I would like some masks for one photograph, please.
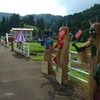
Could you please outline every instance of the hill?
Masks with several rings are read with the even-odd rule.
[[[43,18],[45,22],[46,21],[47,21],[51,19],[56,19],[58,22],[58,20],[63,18],[63,16],[54,15],[50,14],[40,14],[36,15],[38,14],[33,14],[35,22],[37,19]],[[3,15],[6,19],[7,17],[10,18],[10,15],[11,17],[13,13],[6,13],[0,12],[0,20],[1,22]],[[22,18],[27,16],[29,15],[24,15],[26,16],[20,16],[20,18]]]
[[[8,17],[9,19],[12,14],[13,13],[6,13],[0,12],[0,20],[1,22],[3,15],[6,19]]]
[[[79,13],[75,13],[72,15],[65,16],[68,18],[66,19],[69,23],[71,27],[75,21],[76,25],[77,25],[79,21],[81,22],[81,26],[85,28],[82,28],[83,30],[87,28],[88,28],[87,25],[88,24],[89,26],[89,20],[92,22],[96,21],[100,22],[100,4],[94,4],[94,6],[88,9],[84,10],[84,11]],[[84,27],[85,26],[87,27]]]
[[[97,15],[99,19],[100,17],[100,4],[94,4],[94,6],[88,9],[84,10],[84,11],[79,13],[75,13],[72,15],[68,15],[63,17],[63,16],[54,15],[50,14],[40,14],[36,15],[38,14],[33,14],[34,18],[34,20],[38,20],[36,19],[40,18],[38,19],[43,18],[45,22],[46,21],[53,19],[56,19],[58,22],[58,20],[63,18],[67,18],[68,21],[69,19],[71,23],[75,21],[79,21],[88,20],[88,19],[92,20],[92,21],[96,19],[96,17]],[[6,13],[0,12],[0,20],[1,22],[3,15],[6,19],[8,16],[8,18],[14,13]],[[29,15],[24,15],[26,16],[20,16],[20,18],[22,18],[27,16]]]

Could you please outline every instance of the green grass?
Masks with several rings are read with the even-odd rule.
[[[85,74],[71,69],[71,75],[75,76],[82,79],[87,81],[88,79],[88,75]],[[90,72],[87,70],[77,69],[85,72],[89,72],[88,73]]]
[[[40,45],[42,44],[35,42],[28,42],[30,46],[29,45],[30,52],[38,52],[43,53],[45,48],[43,48],[45,47]],[[70,44],[70,50],[72,51],[76,51],[75,47],[72,46],[72,41]],[[84,45],[84,42],[80,43],[82,42],[77,42],[76,45],[81,46],[83,43]],[[58,42],[53,43],[56,44]]]
[[[41,54],[34,56],[30,56],[31,61],[32,60],[43,61],[44,57],[44,55],[39,55]]]
[[[34,52],[43,53],[44,51],[44,46],[41,46],[41,44],[36,42],[29,42],[29,48],[30,52]]]
[[[45,49],[43,45],[42,47],[41,44],[36,42],[28,42],[29,44],[29,48],[30,52],[32,52],[43,53]],[[31,56],[29,57],[33,60],[43,60],[43,56]],[[70,50],[72,51],[76,51],[75,47],[72,46],[72,43],[70,43]],[[72,59],[71,57],[72,60],[77,60],[77,55],[72,55]],[[84,43],[79,42],[77,42],[76,45],[80,46]],[[70,62],[73,64],[77,64],[79,63]],[[58,42],[53,43],[56,44]]]

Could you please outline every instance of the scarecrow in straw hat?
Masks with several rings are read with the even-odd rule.
[[[57,50],[57,54],[54,58],[53,60],[54,60],[57,65],[57,69],[56,67],[57,71],[59,66],[62,70],[62,79],[63,83],[67,81],[67,77],[68,67],[67,68],[68,64],[69,56],[69,51],[70,41],[72,40],[70,36],[69,35],[69,30],[67,26],[67,24],[65,28],[65,26],[62,26],[59,30],[59,36],[61,37],[56,36],[56,38],[58,42],[52,49],[57,48],[55,47],[59,48]]]
[[[89,71],[88,84],[88,91],[87,96],[88,94],[88,100],[100,100],[100,23],[96,22],[93,23],[93,25],[90,21],[90,30],[89,28],[90,37],[88,41],[86,43],[79,47],[75,44],[75,42],[72,43],[72,44],[76,49],[79,53],[80,58],[82,62],[89,64],[91,64],[87,67],[89,67]],[[89,57],[88,53],[87,53],[90,48],[90,54],[91,54]]]

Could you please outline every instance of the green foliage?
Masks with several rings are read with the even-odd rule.
[[[89,9],[84,10],[84,11],[79,13],[75,13],[72,15],[68,15],[63,17],[61,16],[56,16],[49,14],[41,14],[37,15],[35,14],[31,15],[27,15],[23,17],[18,14],[4,13],[0,13],[0,35],[5,35],[6,32],[9,33],[9,30],[13,27],[28,27],[32,26],[36,27],[37,26],[38,28],[37,33],[35,29],[34,31],[36,32],[33,32],[33,36],[35,36],[34,34],[38,33],[36,34],[40,36],[42,35],[40,34],[44,34],[44,28],[47,27],[47,29],[52,29],[52,30],[54,33],[53,39],[54,38],[56,34],[57,36],[59,33],[59,29],[62,25],[62,23],[64,23],[64,27],[67,20],[67,25],[69,28],[69,32],[71,32],[74,36],[78,30],[81,29],[83,32],[84,33],[83,36],[80,37],[79,40],[83,39],[83,41],[86,41],[89,37],[88,30],[90,26],[89,21],[89,19],[92,23],[97,20],[98,20],[99,23],[100,21],[100,4],[95,4],[94,6]],[[75,37],[73,37],[73,40],[75,40]],[[8,20],[7,18],[8,16]],[[26,22],[26,26],[25,24]]]
[[[56,19],[58,22],[58,20],[64,18],[61,16],[57,16],[59,15],[54,16],[56,15],[46,14],[37,14],[39,15],[33,14],[34,18],[34,20],[36,20],[42,18],[43,18],[45,22],[51,20],[52,19]]]
[[[25,27],[23,28],[33,28],[33,25],[26,25],[26,22],[23,26]]]
[[[88,28],[84,30],[83,33],[82,37],[84,41],[87,41],[90,35],[89,33],[89,29]]]
[[[15,27],[19,27],[20,25],[20,18],[19,14],[14,14],[16,13],[12,14],[12,16],[10,16],[10,28]]]
[[[37,28],[41,28],[39,29],[44,30],[44,22],[43,18],[39,19],[37,21]]]
[[[66,16],[67,18],[62,19],[62,23],[63,21],[66,22],[67,20],[68,24],[69,30],[74,36],[78,30],[76,30],[75,31],[75,27],[78,29],[82,28],[80,29],[85,32],[83,33],[86,34],[82,36],[78,39],[80,40],[83,39],[83,41],[85,41],[89,38],[89,34],[88,36],[86,29],[89,29],[90,26],[89,21],[89,19],[92,23],[96,21],[96,16],[98,18],[97,21],[100,22],[100,12],[99,14],[100,10],[100,4],[95,4],[94,6],[89,9],[83,10],[85,11],[78,13],[74,13],[76,14]],[[72,39],[75,40],[75,38]],[[80,26],[79,24],[80,21]]]

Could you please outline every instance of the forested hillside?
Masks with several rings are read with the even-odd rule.
[[[6,13],[0,12],[0,21],[2,21],[3,15],[6,19],[8,17],[9,19],[12,14],[13,13]]]
[[[90,28],[89,19],[92,23],[96,21],[100,22],[100,4],[95,4],[94,6],[89,9],[86,9],[85,11],[78,13],[76,13],[72,15],[65,16],[63,19],[59,20],[57,24],[56,24],[55,22],[54,27],[56,27],[56,25],[58,25],[58,28],[63,22],[64,24],[67,20],[68,26],[69,28],[71,33],[74,35],[75,35],[78,30],[81,29],[83,32],[83,34],[80,39],[83,39],[85,42],[89,36],[89,26]]]
[[[51,19],[56,19],[58,22],[58,20],[63,18],[63,16],[54,15],[50,14],[37,14],[39,15],[35,14],[32,14],[34,17],[35,22],[37,19],[43,18],[45,22],[46,21],[47,21]],[[11,17],[13,13],[6,13],[0,12],[0,21],[2,21],[3,15],[6,19],[8,16],[8,20],[10,17],[10,15]],[[28,17],[30,15],[21,16],[19,15],[21,19],[24,17]]]
[[[94,6],[79,13],[75,13],[72,15],[68,15],[63,17],[61,16],[57,16],[49,14],[41,14],[37,15],[35,14],[31,15],[21,16],[18,14],[4,13],[0,13],[0,35],[5,35],[5,33],[8,33],[12,27],[33,27],[34,31],[33,32],[33,36],[35,36],[37,31],[37,35],[40,36],[45,33],[44,32],[45,27],[47,27],[49,29],[51,28],[54,34],[53,35],[54,38],[59,33],[59,29],[62,25],[63,22],[65,26],[66,20],[69,28],[69,30],[74,36],[78,30],[81,29],[83,31],[83,35],[81,36],[79,40],[83,39],[85,41],[88,39],[89,35],[89,26],[90,28],[89,19],[92,22],[96,21],[100,22],[100,4],[95,4]],[[72,39],[75,40],[75,37]]]

